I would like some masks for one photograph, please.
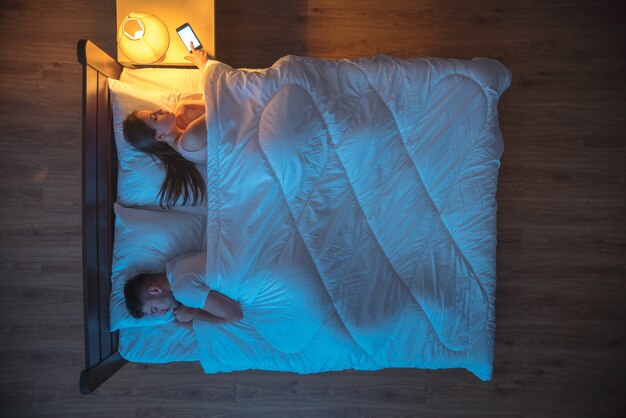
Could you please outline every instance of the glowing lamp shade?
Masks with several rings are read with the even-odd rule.
[[[161,60],[167,51],[169,46],[169,34],[166,25],[156,16],[146,13],[130,13],[121,23],[118,30],[117,39],[119,48],[129,60],[139,64],[150,64]]]

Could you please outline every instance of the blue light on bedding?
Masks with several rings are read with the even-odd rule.
[[[288,56],[263,71],[235,70],[218,62],[208,68],[205,81],[208,137],[208,178],[207,273],[214,289],[242,302],[245,319],[233,324],[194,323],[200,360],[206,372],[248,369],[282,370],[306,373],[353,368],[367,370],[389,367],[443,368],[464,367],[483,380],[491,379],[494,342],[495,317],[496,185],[503,145],[498,123],[497,100],[510,84],[510,72],[496,61],[486,59],[462,60],[427,58],[405,60],[384,56],[354,61],[334,61]]]

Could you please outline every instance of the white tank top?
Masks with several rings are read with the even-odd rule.
[[[197,164],[206,164],[207,158],[207,149],[206,145],[200,149],[196,151],[188,151],[184,149],[181,143],[183,141],[176,141],[176,149],[184,158]]]
[[[185,149],[182,145],[182,137],[176,141],[176,149],[184,158],[197,164],[206,164],[207,159],[206,150],[206,145],[200,149],[196,151],[189,151]],[[188,125],[196,119],[189,120],[188,122],[185,118],[186,115],[178,115],[176,118],[176,124],[179,128],[184,130]],[[204,107],[202,110],[204,111]]]

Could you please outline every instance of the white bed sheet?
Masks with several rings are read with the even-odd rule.
[[[165,174],[151,157],[132,148],[123,137],[123,121],[132,111],[145,109],[149,110],[164,109],[173,111],[178,101],[191,97],[195,98],[202,93],[202,73],[199,69],[148,68],[144,69],[124,69],[119,80],[109,79],[113,118],[113,124],[118,156],[118,173],[117,202],[127,207],[159,207],[158,193]],[[173,210],[197,213],[206,212],[202,204],[195,206],[175,204]],[[205,165],[197,165],[199,171],[204,177]]]
[[[128,239],[128,229],[116,228],[115,244],[136,246],[115,252],[119,246],[114,246],[114,281],[124,281],[126,277],[120,269],[137,271],[141,266],[151,269],[155,266],[155,256],[162,255],[164,258],[156,263],[164,265],[172,255],[171,240],[161,239],[142,240],[140,235],[153,237],[148,229],[160,228],[164,225],[173,225],[165,210],[160,214],[154,200],[162,178],[153,161],[148,157],[133,152],[120,136],[123,117],[133,108],[134,103],[147,103],[157,106],[163,106],[170,102],[172,98],[188,93],[203,93],[203,83],[202,72],[197,69],[165,68],[149,68],[135,69],[125,68],[116,84],[117,89],[112,95],[119,165],[126,165],[127,171],[118,176],[118,202],[139,208],[157,210],[145,212],[150,215],[143,218],[145,222],[135,226],[132,239]],[[152,363],[165,363],[175,361],[193,361],[198,359],[196,338],[190,330],[170,324],[165,324],[154,326],[136,326],[141,322],[129,321],[121,314],[111,319],[115,328],[120,330],[119,351],[122,357],[130,361]],[[206,211],[204,206],[196,207],[174,207],[173,212],[191,212],[188,222],[193,224],[195,216]],[[124,283],[113,282],[114,291],[111,302],[112,314],[116,312]],[[188,238],[187,242],[204,244],[204,239]],[[153,222],[152,218],[165,217],[165,222]],[[180,251],[198,250],[199,248],[184,248]],[[205,170],[201,167],[200,171],[203,175]],[[148,233],[142,234],[142,227]]]
[[[181,91],[203,92],[203,76],[201,71],[195,68],[124,68],[120,76],[119,80],[147,90],[158,90]]]

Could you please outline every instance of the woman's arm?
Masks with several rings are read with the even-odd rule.
[[[193,43],[190,41],[191,55],[189,56],[184,56],[185,59],[192,62],[197,67],[201,70],[204,71],[205,66],[208,61],[208,55],[205,51],[201,50],[197,50],[193,47]]]
[[[182,136],[180,142],[181,146],[186,150],[190,152],[198,151],[206,146],[207,137],[206,122],[205,117],[200,117],[190,123]]]
[[[177,126],[181,129],[188,129],[194,121],[200,118],[204,115],[205,111],[205,105],[204,101],[200,100],[184,100],[177,103],[175,110]]]
[[[186,96],[186,98],[182,100],[177,103],[177,109],[180,105],[180,107],[201,107],[203,110],[205,106],[205,102],[202,98],[202,94],[195,94],[192,96]]]
[[[200,111],[203,115],[205,108],[205,103],[200,94],[199,97],[189,98],[180,101],[176,104],[175,111],[176,114],[182,114],[189,110]]]

